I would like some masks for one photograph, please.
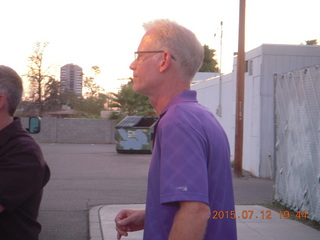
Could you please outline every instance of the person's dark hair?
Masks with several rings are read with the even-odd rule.
[[[23,91],[23,86],[21,77],[12,69],[9,67],[2,65],[0,65],[0,94],[6,95],[8,103],[8,115],[13,116],[21,100]]]

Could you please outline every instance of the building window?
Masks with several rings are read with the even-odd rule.
[[[245,72],[248,72],[249,76],[252,76],[253,74],[253,60],[247,60],[245,63]]]

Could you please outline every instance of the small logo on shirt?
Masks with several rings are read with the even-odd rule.
[[[177,189],[175,190],[182,191],[188,191],[188,187],[186,186],[180,186],[175,188]]]

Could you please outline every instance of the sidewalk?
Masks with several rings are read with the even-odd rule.
[[[284,219],[284,216],[274,211],[264,207],[256,205],[236,205],[237,226],[238,240],[299,240],[303,239],[308,240],[320,240],[320,232],[297,221],[288,219]],[[90,211],[89,216],[90,226],[90,240],[116,240],[116,233],[114,220],[115,216],[120,210],[125,208],[134,209],[140,209],[146,206],[143,204],[133,204],[129,205],[105,205],[93,207]],[[123,240],[142,240],[143,232],[137,232],[129,233],[129,237],[122,237]],[[228,239],[220,239],[224,240]]]

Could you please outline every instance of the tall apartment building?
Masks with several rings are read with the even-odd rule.
[[[80,96],[82,96],[82,87],[83,77],[82,68],[76,65],[72,64],[68,64],[61,67],[60,71],[61,91],[63,93],[67,91],[71,91],[75,93]]]

